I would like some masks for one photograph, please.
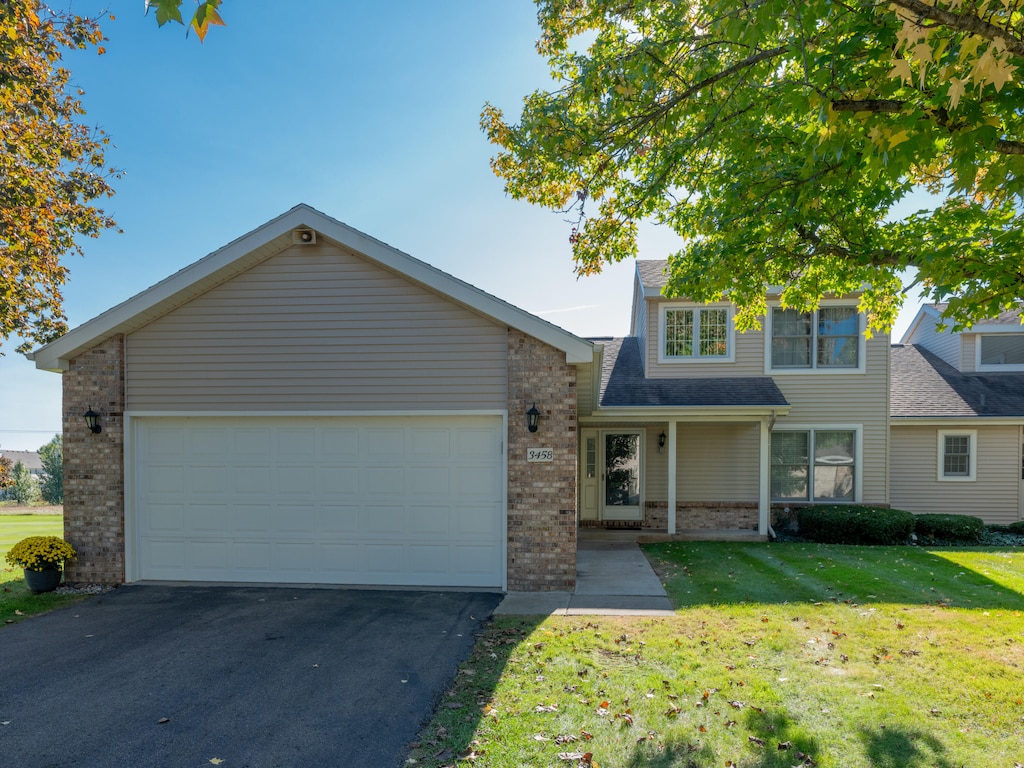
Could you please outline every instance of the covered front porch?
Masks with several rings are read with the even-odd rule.
[[[647,541],[670,539],[740,539],[763,540],[771,533],[771,499],[770,434],[782,407],[745,413],[678,413],[603,413],[601,419],[580,420],[579,512],[580,535],[617,534],[642,537]]]

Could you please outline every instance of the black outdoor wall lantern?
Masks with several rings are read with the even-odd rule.
[[[536,407],[535,402],[532,407],[526,412],[528,423],[528,428],[529,432],[533,433],[537,432],[539,419],[540,415],[540,411]]]
[[[666,443],[666,435],[664,432],[660,432],[658,439],[658,443],[659,453],[663,449]]]
[[[89,410],[83,415],[87,426],[93,434],[98,434],[102,432],[102,427],[99,422],[99,414],[93,411],[90,406]]]

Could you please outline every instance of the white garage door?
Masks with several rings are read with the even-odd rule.
[[[134,575],[145,580],[503,587],[504,563],[502,419],[490,416],[409,417],[239,418],[138,418],[134,420]]]

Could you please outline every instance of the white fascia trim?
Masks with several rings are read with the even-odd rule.
[[[634,421],[675,420],[680,421],[742,419],[759,419],[773,414],[784,415],[789,413],[791,406],[691,406],[687,407],[639,406],[605,407],[595,409],[590,418],[596,420],[623,420]]]
[[[945,417],[890,417],[890,426],[896,427],[907,426],[944,426],[956,429],[960,424],[972,427],[997,426],[1019,426],[1024,425],[1024,415],[1014,417],[955,416]]]
[[[791,424],[777,422],[772,430],[772,434],[784,431],[855,431],[855,472],[854,503],[858,504],[862,503],[863,495],[863,476],[864,472],[863,453],[863,424],[807,423],[797,423]],[[807,502],[813,504],[848,503],[850,502],[842,502],[816,501],[812,498]],[[814,457],[810,456],[810,461],[813,467]],[[781,503],[781,500],[772,500],[772,503]]]
[[[453,410],[449,409],[439,410],[418,410],[338,410],[322,411],[292,410],[270,411],[263,410],[227,411],[223,410],[189,411],[177,411],[133,410],[124,412],[125,419],[138,418],[248,418],[254,417],[279,418],[289,417],[296,418],[375,417],[405,417],[428,416],[445,417],[468,416],[507,416],[507,410],[495,409]]]
[[[939,429],[937,433],[937,482],[975,482],[977,471],[977,430],[961,429]],[[945,447],[944,440],[946,436],[969,437],[968,453],[969,467],[968,475],[962,476],[944,476],[944,467]]]
[[[671,301],[658,303],[658,363],[667,365],[678,364],[682,365],[731,363],[735,363],[735,331],[734,322],[735,306],[727,302],[717,302],[706,304],[700,304],[682,301]],[[666,331],[666,315],[669,310],[686,309],[692,310],[696,313],[706,310],[725,309],[727,313],[727,356],[669,356],[665,355]],[[700,321],[695,321],[693,328],[697,329]],[[693,343],[697,344],[699,340],[695,338]]]
[[[830,375],[861,375],[866,373],[866,340],[864,333],[866,326],[866,319],[863,312],[857,311],[858,331],[858,365],[854,367],[815,367],[797,368],[793,367],[773,368],[771,364],[772,340],[773,308],[781,307],[780,301],[768,300],[764,325],[764,366],[765,376],[781,376],[800,375],[807,376]],[[850,299],[822,299],[818,307],[841,306],[853,306],[857,309],[857,304]],[[811,348],[812,356],[816,354],[816,349]],[[817,338],[817,334],[812,334],[812,341]]]
[[[305,204],[301,204],[89,321],[33,353],[37,369],[60,370],[66,359],[115,333],[133,330],[132,320],[166,302],[182,303],[189,298],[189,290],[224,271],[222,280],[232,275],[230,267],[255,250],[298,227],[308,227],[381,265],[507,326],[513,327],[564,352],[570,365],[592,361],[592,344],[544,320],[522,310],[348,226]]]
[[[941,320],[941,313],[930,305],[924,304],[919,309],[907,330],[904,334],[899,343],[904,344],[913,343],[909,340],[912,339],[918,327],[923,321],[926,314],[931,315],[934,320]]]

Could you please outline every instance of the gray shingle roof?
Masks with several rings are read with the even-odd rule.
[[[667,278],[665,272],[668,264],[668,260],[637,260],[637,267],[643,287],[663,288],[667,282]]]
[[[894,417],[1024,417],[1024,373],[963,373],[919,345],[893,345],[891,350],[890,399],[890,415]]]
[[[782,407],[790,405],[771,377],[743,377],[652,379],[645,378],[637,337],[592,340],[604,346],[604,353],[600,397],[600,404],[605,407],[624,406],[745,406]]]

